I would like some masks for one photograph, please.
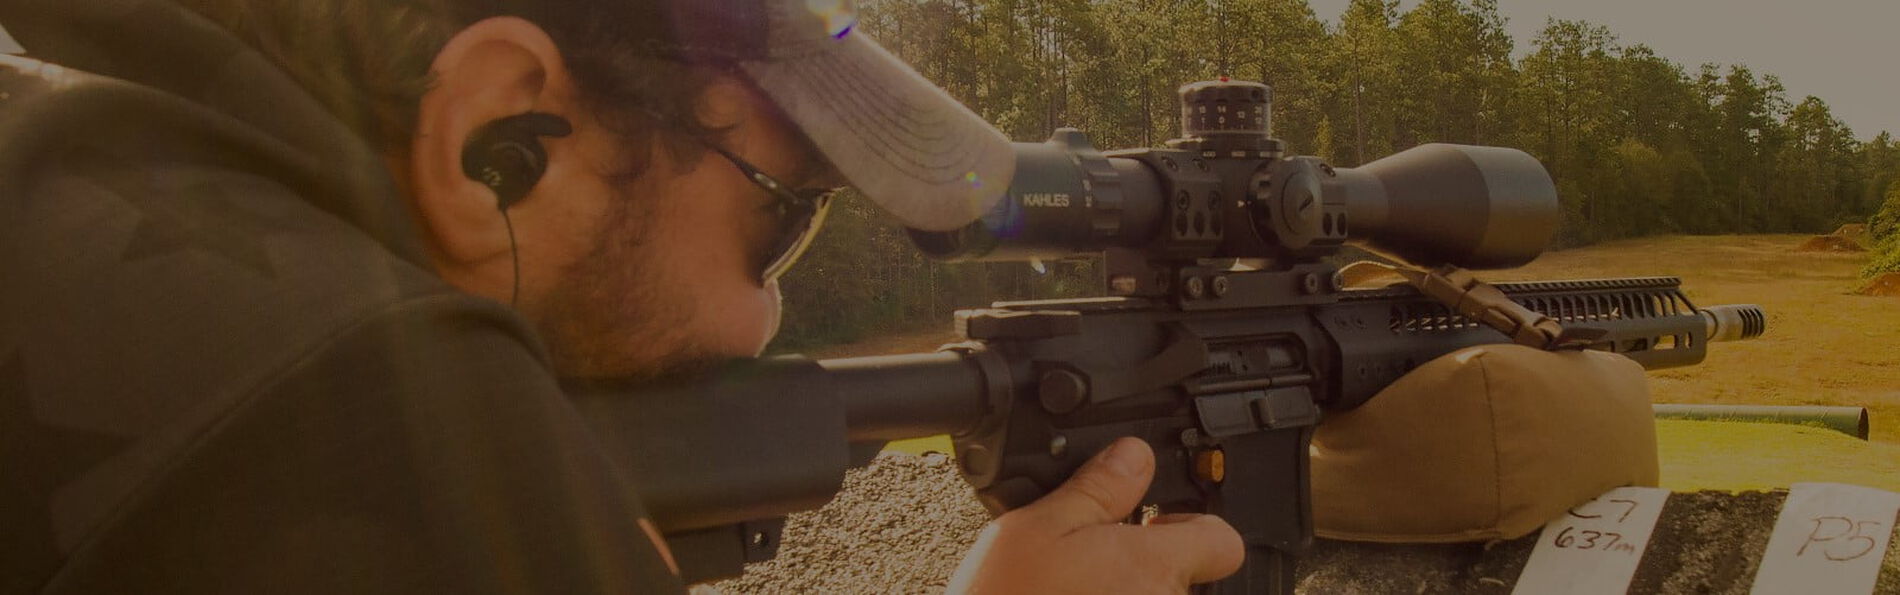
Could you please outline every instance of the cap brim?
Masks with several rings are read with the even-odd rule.
[[[1006,136],[862,33],[850,32],[840,38],[803,41],[789,46],[776,44],[769,59],[741,63],[745,72],[855,187],[905,225],[930,232],[959,229],[983,215],[1002,197],[1015,171],[1014,155]]]

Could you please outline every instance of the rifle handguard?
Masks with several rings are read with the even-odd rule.
[[[1517,344],[1545,350],[1582,349],[1598,341],[1605,334],[1601,329],[1581,328],[1567,328],[1554,319],[1529,309],[1513,301],[1499,289],[1478,279],[1468,271],[1451,266],[1445,266],[1429,272],[1417,269],[1394,267],[1395,271],[1426,295],[1446,305],[1458,314],[1486,325],[1501,332]]]

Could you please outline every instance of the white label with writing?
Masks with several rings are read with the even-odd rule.
[[[1900,507],[1900,494],[1866,487],[1826,483],[1797,483],[1792,486],[1771,535],[1751,591],[1754,595],[1864,595],[1872,592]]]
[[[24,54],[25,50],[15,41],[5,29],[3,25],[0,25],[0,55],[11,55]]]
[[[1516,594],[1603,595],[1626,593],[1670,492],[1659,488],[1623,487],[1614,489],[1569,511],[1546,525],[1514,588]]]

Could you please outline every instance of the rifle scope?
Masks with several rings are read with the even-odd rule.
[[[1477,269],[1515,267],[1533,260],[1543,251],[1560,223],[1557,195],[1551,178],[1536,158],[1516,149],[1444,144],[1425,144],[1355,168],[1335,168],[1314,157],[1282,157],[1281,142],[1270,137],[1271,91],[1265,84],[1237,81],[1204,81],[1180,87],[1183,138],[1166,142],[1167,148],[1100,152],[1076,129],[1060,129],[1045,143],[1014,143],[1017,168],[1004,199],[974,224],[952,232],[909,232],[924,253],[945,260],[984,261],[1060,260],[1121,248],[1141,252],[1153,261],[1187,261],[1200,258],[1251,258],[1294,263],[1311,261],[1333,253],[1346,241],[1422,266],[1448,264]]]

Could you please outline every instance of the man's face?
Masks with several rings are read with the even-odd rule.
[[[777,284],[761,282],[763,262],[782,230],[773,195],[757,186],[725,157],[664,131],[633,141],[602,124],[597,107],[584,100],[557,47],[541,29],[522,19],[496,18],[474,24],[452,38],[432,64],[433,85],[418,107],[417,130],[410,147],[391,164],[410,192],[438,274],[464,291],[514,305],[542,334],[560,374],[572,377],[649,377],[716,360],[756,355],[776,331],[780,308]],[[706,128],[725,131],[715,143],[790,188],[830,187],[840,180],[750,85],[721,74],[698,97],[695,116]],[[572,135],[537,139],[546,151],[545,171],[527,195],[503,213],[497,211],[494,191],[463,174],[461,157],[488,123],[529,112],[555,115],[571,123]]]
[[[747,179],[736,165],[714,152],[693,147],[690,156],[656,148],[642,177],[628,182],[607,175],[585,176],[555,183],[564,197],[588,202],[600,221],[589,248],[560,270],[549,291],[527,307],[548,342],[559,372],[574,376],[643,376],[673,372],[723,358],[755,356],[777,331],[781,302],[776,282],[761,282],[759,275],[784,226],[774,206],[777,199]],[[831,187],[840,182],[775,111],[746,86],[727,81],[708,91],[704,113],[722,122],[734,122],[721,144],[727,151],[792,188]],[[615,155],[614,139],[582,139],[598,155]]]

